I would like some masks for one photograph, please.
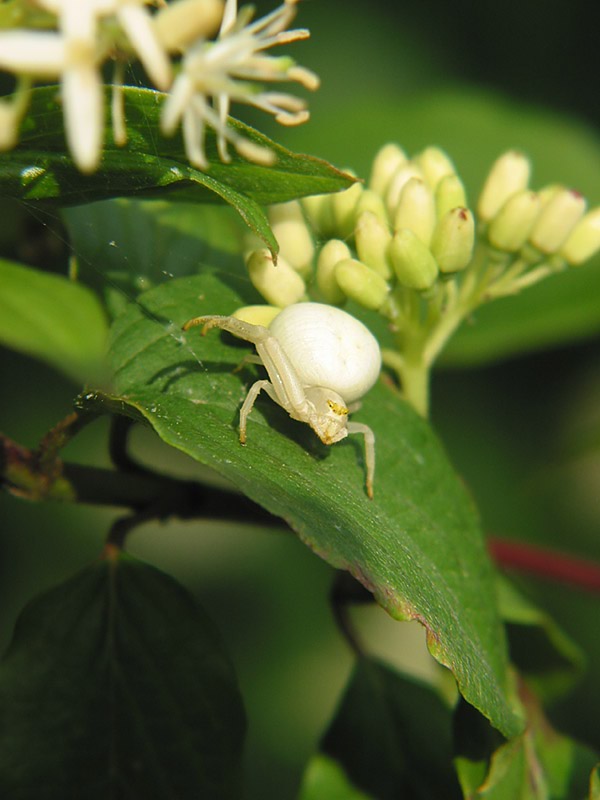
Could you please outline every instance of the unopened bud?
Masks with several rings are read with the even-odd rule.
[[[301,277],[283,258],[279,258],[275,267],[270,251],[266,249],[261,249],[253,252],[247,262],[247,266],[250,279],[254,286],[259,291],[269,304],[274,306],[285,307],[301,300],[305,295],[305,283]]]
[[[454,208],[461,207],[467,207],[467,202],[465,189],[463,183],[456,174],[444,176],[438,184],[435,193],[435,202],[437,218],[440,219],[449,211]]]
[[[530,236],[530,241],[533,245],[544,253],[549,254],[557,252],[569,236],[585,212],[586,200],[577,192],[572,190],[564,189],[555,194],[543,208],[534,226]]]
[[[271,206],[268,213],[272,229],[280,247],[280,255],[297,271],[306,279],[312,272],[312,265],[314,254],[314,245],[312,237],[309,231],[300,205],[298,200]]]
[[[336,280],[344,293],[364,307],[373,310],[378,310],[384,303],[389,292],[389,286],[383,277],[356,259],[349,258],[339,262],[335,269]]]
[[[347,245],[342,241],[338,239],[330,239],[323,247],[320,252],[317,260],[316,275],[316,280],[317,286],[324,300],[329,303],[335,305],[341,304],[347,298],[340,288],[335,275],[335,268],[339,262],[351,258],[351,253]]]
[[[397,144],[389,143],[381,148],[378,152],[374,160],[369,181],[369,188],[382,196],[384,196],[392,178],[397,169],[408,161],[406,154]]]
[[[423,175],[419,168],[411,162],[407,163],[399,167],[393,175],[388,187],[385,198],[386,205],[391,218],[393,219],[399,202],[402,191],[410,179],[415,178],[423,180]]]
[[[515,194],[506,202],[490,223],[488,230],[488,238],[492,245],[498,249],[507,252],[517,252],[524,246],[532,230],[534,224],[540,212],[541,204],[539,196],[533,191],[523,191]]]
[[[359,260],[380,274],[383,278],[388,279],[392,274],[387,255],[387,251],[392,238],[387,225],[383,223],[375,214],[365,210],[357,220],[355,231],[355,239],[356,249]]]
[[[425,245],[429,246],[435,222],[435,212],[433,195],[431,189],[421,178],[411,178],[403,187],[393,219],[393,230],[408,229],[412,230]]]
[[[172,52],[183,48],[190,43],[197,39],[210,37],[218,30],[223,14],[223,0],[178,0],[178,2],[163,5],[159,11],[153,18],[153,27],[160,42],[167,50]]]
[[[313,230],[324,236],[331,235],[334,229],[333,216],[333,211],[331,199],[331,195],[326,194],[303,197],[300,202],[304,211]]]
[[[478,202],[478,214],[481,220],[486,222],[493,218],[508,199],[514,194],[527,188],[530,172],[530,161],[523,155],[515,151],[508,151],[498,158],[489,172]]]
[[[384,224],[388,225],[388,216],[384,201],[382,196],[370,189],[365,189],[360,196],[359,200],[356,207],[356,218],[358,219],[364,211],[372,213]]]
[[[577,265],[581,264],[597,253],[600,248],[600,207],[597,207],[585,215],[577,224],[562,247],[560,253],[571,265]]]
[[[389,250],[389,256],[395,273],[400,283],[407,288],[424,291],[432,287],[438,276],[438,265],[429,248],[411,231],[407,229],[402,229],[394,234]]]
[[[447,176],[453,175],[457,172],[452,162],[445,152],[436,147],[428,147],[419,154],[414,159],[422,171],[425,179],[433,191],[435,190],[442,179]]]
[[[351,235],[354,227],[356,216],[356,208],[362,193],[364,189],[362,184],[357,182],[350,188],[332,195],[331,198],[333,213],[333,217],[336,235],[341,238],[346,238]]]
[[[431,251],[438,264],[440,271],[445,274],[451,274],[465,269],[471,259],[474,245],[475,228],[473,214],[467,208],[456,208],[449,211],[438,223],[434,232],[431,247]]]
[[[279,314],[282,309],[271,305],[252,305],[239,308],[231,315],[242,321],[257,325],[268,327],[274,318]]]

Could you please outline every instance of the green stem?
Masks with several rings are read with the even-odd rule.
[[[401,383],[403,396],[422,417],[427,418],[429,413],[429,400],[430,370],[429,366],[423,357],[422,351],[413,354],[410,358],[406,357],[399,368],[398,373]]]

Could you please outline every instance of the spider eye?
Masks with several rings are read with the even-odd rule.
[[[327,399],[327,404],[332,411],[337,415],[342,416],[347,416],[349,413],[349,409],[339,404],[332,400]]]

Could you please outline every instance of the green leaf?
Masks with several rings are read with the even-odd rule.
[[[326,756],[330,775],[332,761],[342,770],[351,786],[378,800],[393,800],[404,797],[420,800],[450,800],[462,797],[452,762],[452,725],[451,710],[429,686],[397,672],[378,662],[360,659],[357,663],[339,708],[320,745],[320,752]],[[316,767],[312,761],[304,784],[310,786]],[[324,777],[322,762],[316,761],[321,768],[317,775]],[[301,794],[301,799],[311,798],[311,793]],[[312,797],[319,797],[315,791]]]
[[[590,787],[589,800],[600,800],[600,764],[593,769],[590,780]]]
[[[115,376],[115,395],[112,399],[88,393],[81,403],[146,418],[163,440],[227,477],[245,494],[291,525],[300,538],[333,566],[350,571],[396,619],[417,619],[427,627],[429,646],[435,657],[454,672],[465,697],[509,736],[521,728],[508,701],[504,634],[498,617],[492,572],[473,505],[461,482],[452,469],[431,428],[388,386],[380,383],[368,394],[358,418],[371,425],[377,438],[377,470],[373,503],[366,498],[363,447],[358,437],[326,449],[307,426],[294,422],[267,398],[261,397],[250,419],[247,447],[239,447],[237,426],[240,404],[256,371],[232,373],[249,349],[218,333],[203,338],[197,328],[183,336],[180,325],[189,318],[205,313],[229,314],[239,306],[255,302],[258,296],[248,280],[228,273],[206,271],[202,276],[174,280],[141,296],[113,326],[111,355]]]
[[[561,629],[549,615],[531,603],[516,590],[507,580],[500,578],[498,582],[498,589],[500,613],[507,626],[507,630],[511,660],[523,674],[539,696],[549,701],[567,692],[581,675],[585,664],[585,657],[581,650]]]
[[[94,293],[85,286],[61,276],[32,269],[10,261],[0,260],[0,343],[45,361],[79,383],[99,377],[105,354],[108,329],[104,312]]]
[[[143,201],[121,198],[67,209],[63,212],[72,248],[77,258],[79,277],[105,296],[109,311],[114,316],[123,311],[129,300],[156,285],[172,279],[200,272],[206,263],[238,272],[245,269],[241,255],[246,230],[235,213],[218,206],[156,201]]]
[[[320,754],[313,757],[307,766],[298,800],[352,800],[375,800],[374,796],[366,794],[354,787],[342,767],[332,758]]]
[[[457,759],[457,768],[461,776],[466,800],[556,800],[581,800],[587,792],[590,773],[597,760],[597,753],[554,730],[542,713],[536,699],[525,690],[524,701],[527,709],[528,727],[523,734],[504,744],[493,754],[487,774],[478,787],[469,789],[470,775],[473,765],[463,759]]]
[[[71,205],[120,196],[157,197],[176,194],[177,199],[198,202],[225,202],[233,206],[249,226],[276,252],[277,246],[261,206],[285,201],[305,195],[338,191],[352,184],[354,179],[340,172],[322,160],[292,153],[256,131],[234,120],[229,123],[236,131],[256,144],[274,151],[277,158],[275,165],[268,167],[249,162],[233,153],[231,163],[223,164],[218,157],[214,133],[207,131],[206,152],[210,167],[205,171],[193,168],[186,159],[180,134],[168,140],[160,133],[160,114],[164,95],[153,90],[124,86],[128,143],[121,148],[114,143],[110,121],[107,116],[102,162],[99,169],[91,175],[83,175],[77,170],[66,149],[62,107],[57,101],[58,87],[50,86],[33,89],[29,111],[22,124],[20,142],[13,152],[0,153],[0,194],[31,202],[40,201]],[[106,87],[106,106],[110,107],[110,87]]]
[[[112,555],[34,600],[21,614],[11,645],[0,668],[0,796],[16,800],[61,800],[76,796],[84,800],[105,800],[109,797],[148,800],[213,798],[217,800],[239,797],[239,761],[245,721],[241,701],[230,663],[212,625],[190,595],[169,577],[128,557]]]

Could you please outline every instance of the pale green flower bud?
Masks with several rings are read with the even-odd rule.
[[[305,295],[305,284],[302,278],[283,258],[279,257],[277,265],[274,265],[270,251],[266,248],[253,252],[248,259],[247,266],[250,279],[254,286],[259,291],[269,304],[274,306],[285,307],[303,299]]]
[[[454,175],[456,172],[454,165],[448,156],[440,148],[434,147],[428,147],[413,159],[421,169],[426,180],[432,190],[436,189],[439,183],[444,177]]]
[[[356,208],[364,188],[361,183],[356,183],[350,188],[332,195],[331,200],[333,212],[333,217],[336,235],[342,238],[347,238],[352,234],[356,218]]]
[[[449,211],[437,224],[432,238],[431,251],[438,264],[440,271],[445,274],[451,274],[465,269],[471,259],[473,251],[475,234],[475,227],[473,215],[469,209],[459,207]]]
[[[400,198],[403,189],[411,178],[417,178],[423,181],[423,175],[419,168],[410,161],[398,168],[392,177],[386,193],[385,200],[388,211],[392,220],[394,217]]]
[[[358,219],[364,211],[369,212],[374,214],[384,225],[388,225],[388,216],[384,201],[382,196],[370,189],[365,189],[360,196],[356,209],[356,218]]]
[[[231,315],[242,321],[257,325],[268,327],[275,317],[279,314],[282,308],[270,305],[251,305],[239,308]]]
[[[429,248],[411,231],[407,229],[402,229],[394,234],[389,250],[389,256],[395,273],[400,283],[407,288],[424,291],[432,287],[438,277],[438,265]]]
[[[461,207],[467,207],[467,202],[465,189],[463,183],[456,174],[444,176],[438,184],[435,193],[435,202],[437,218],[440,219],[449,211],[454,208]]]
[[[600,207],[597,207],[585,215],[577,224],[562,247],[560,253],[571,265],[580,265],[594,255],[600,250]]]
[[[534,226],[529,239],[532,244],[544,253],[549,254],[557,252],[571,233],[585,212],[586,201],[578,192],[567,189],[556,192],[543,208]]]
[[[410,178],[402,189],[393,219],[393,230],[409,229],[413,231],[425,245],[429,246],[435,223],[435,212],[433,195],[429,185],[419,178]]]
[[[223,0],[179,0],[177,2],[162,6],[152,19],[154,30],[162,45],[171,52],[182,49],[187,45],[199,38],[208,38],[217,32],[223,15]]]
[[[364,307],[373,310],[378,310],[384,303],[389,292],[389,286],[383,277],[356,259],[349,258],[339,262],[335,268],[335,277],[342,291],[350,298],[354,300]]]
[[[332,200],[329,194],[306,196],[300,200],[302,206],[313,229],[317,232],[323,235],[329,235],[334,229]]]
[[[312,274],[312,264],[315,250],[313,240],[308,228],[299,201],[292,201],[271,206],[268,213],[272,230],[280,246],[280,256],[306,279]]]
[[[392,238],[387,223],[383,224],[377,216],[369,211],[365,211],[358,217],[355,229],[355,239],[356,249],[359,260],[380,274],[383,278],[388,279],[392,273],[387,255],[387,251]]]
[[[485,222],[493,218],[508,199],[514,194],[527,188],[530,174],[530,161],[523,155],[515,151],[508,151],[497,159],[488,175],[478,202],[478,214],[480,219]]]
[[[408,159],[405,153],[397,144],[389,143],[381,148],[378,152],[374,160],[368,185],[371,190],[384,197],[393,175],[401,165],[407,163]]]
[[[558,184],[552,184],[544,187],[537,192],[540,202],[540,211],[550,202],[550,200],[554,197],[560,192],[567,188],[562,185]]]
[[[330,239],[323,247],[320,252],[317,260],[316,275],[316,280],[317,286],[324,300],[329,303],[335,305],[339,305],[347,298],[340,288],[335,275],[335,268],[339,262],[351,258],[351,252],[347,245],[342,241],[338,239]]]
[[[488,231],[488,238],[492,245],[500,250],[507,252],[517,252],[524,246],[540,213],[541,203],[539,196],[534,192],[528,190],[514,194],[502,207],[490,223]]]

